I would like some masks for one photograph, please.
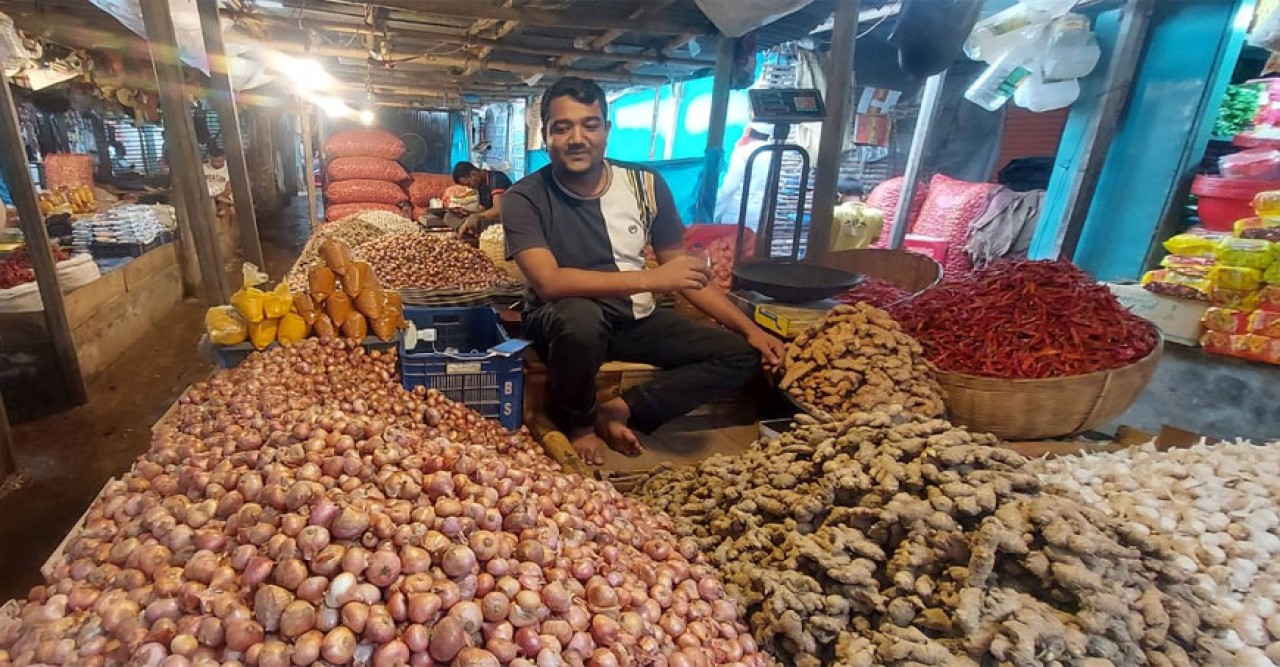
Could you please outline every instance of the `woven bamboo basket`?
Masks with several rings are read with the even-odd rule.
[[[479,249],[498,267],[502,270],[514,281],[521,284],[526,284],[525,277],[516,262],[506,260],[505,241],[503,234],[487,230],[479,239]],[[498,227],[499,232],[502,227]]]
[[[946,403],[951,420],[974,431],[988,432],[1006,440],[1029,440],[1058,438],[1085,432],[1117,419],[1133,404],[1152,378],[1162,355],[1163,339],[1159,339],[1152,353],[1140,360],[1122,368],[1069,377],[1027,380],[1007,380],[940,371],[936,376],[946,394]]]

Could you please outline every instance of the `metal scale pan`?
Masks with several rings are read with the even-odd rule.
[[[815,90],[760,89],[749,91],[754,121],[774,124],[773,136],[775,143],[760,147],[750,155],[745,169],[735,251],[734,284],[736,288],[751,290],[785,303],[807,303],[828,298],[847,291],[863,281],[863,276],[802,261],[800,257],[802,227],[808,195],[810,160],[808,152],[799,145],[784,143],[790,131],[790,123],[822,120],[825,115],[820,93]],[[785,154],[793,152],[799,156],[801,168],[795,227],[788,255],[775,257],[773,251],[782,164]],[[754,256],[750,259],[743,256],[753,170],[757,158],[764,154],[769,154],[769,171]]]

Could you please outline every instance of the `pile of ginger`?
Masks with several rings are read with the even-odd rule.
[[[678,534],[694,538],[720,571],[732,596],[742,603],[757,640],[785,664],[797,667],[839,666],[974,665],[1187,666],[1212,663],[1219,628],[1203,591],[1192,585],[1192,575],[1162,543],[1135,539],[1121,524],[1074,500],[1041,493],[1040,483],[1019,454],[997,447],[995,438],[958,429],[944,421],[890,408],[820,424],[809,418],[777,440],[758,442],[742,456],[716,456],[696,466],[659,473],[636,492],[643,500],[674,517]]]

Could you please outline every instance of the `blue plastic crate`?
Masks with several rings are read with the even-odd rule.
[[[490,307],[438,308],[406,306],[404,314],[419,332],[417,346],[410,351],[402,339],[399,350],[400,372],[403,386],[408,390],[421,386],[438,390],[453,401],[461,402],[484,417],[497,420],[508,430],[515,431],[522,425],[523,373],[523,351],[530,345],[529,341],[509,338],[496,312]]]

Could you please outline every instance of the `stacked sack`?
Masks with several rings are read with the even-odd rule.
[[[320,247],[321,264],[310,268],[308,275],[308,291],[295,299],[299,312],[312,324],[315,335],[323,340],[340,336],[361,342],[371,333],[384,342],[391,341],[398,330],[407,327],[400,295],[392,290],[383,290],[368,262],[352,260],[349,246],[339,239],[329,238]]]
[[[295,297],[284,280],[274,289],[267,291],[260,288],[269,278],[251,263],[245,263],[242,268],[242,287],[230,297],[230,306],[216,306],[207,311],[205,319],[206,332],[213,343],[224,346],[237,345],[249,340],[257,350],[262,350],[276,342],[287,343],[298,342],[311,334],[311,321],[296,308]]]
[[[327,221],[336,221],[364,211],[377,210],[404,215],[403,205],[409,198],[401,184],[409,180],[408,173],[397,161],[406,149],[401,139],[386,131],[362,129],[337,132],[324,144],[324,153],[329,161],[326,168],[327,184],[324,194],[327,204],[325,213]]]
[[[1150,291],[1211,302],[1202,319],[1206,331],[1200,342],[1207,352],[1276,364],[1280,364],[1280,243],[1274,242],[1280,235],[1280,192],[1260,194],[1253,202],[1259,217],[1237,221],[1234,234],[1193,233],[1177,235],[1164,244],[1172,254],[1165,257],[1160,270],[1149,272],[1143,279],[1144,286]]]
[[[450,175],[415,172],[410,175],[412,180],[408,190],[411,203],[413,207],[413,220],[419,220],[433,204],[433,200],[437,200],[436,205],[440,205],[444,198],[446,190],[455,185]]]

